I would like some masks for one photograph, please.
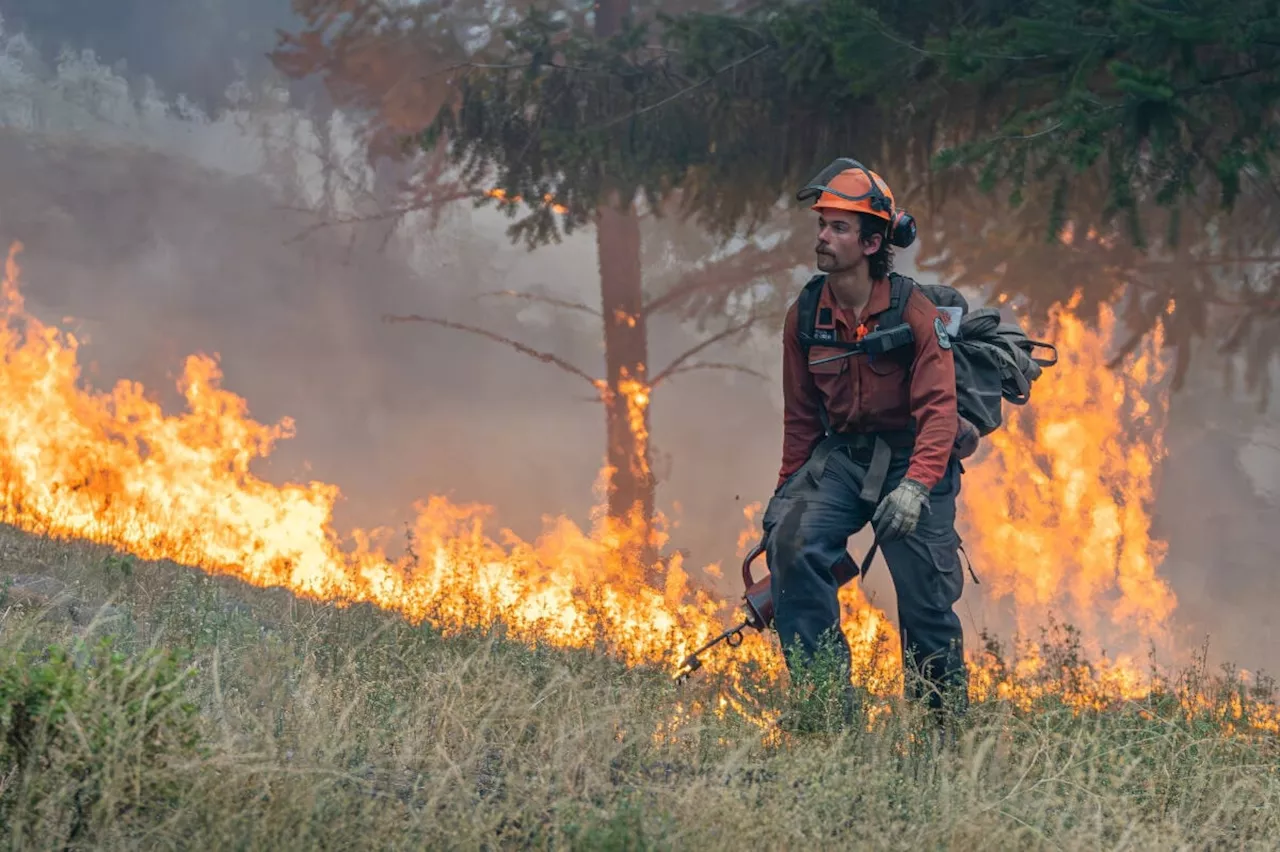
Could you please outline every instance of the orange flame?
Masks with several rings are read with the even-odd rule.
[[[646,423],[650,397],[650,388],[642,379],[631,376],[628,370],[623,367],[617,389],[626,398],[628,421],[631,433],[635,438],[636,448],[632,456],[633,475],[641,479],[646,479],[651,472],[647,461],[649,435]]]
[[[0,333],[6,363],[0,373],[0,401],[7,413],[0,428],[0,479],[5,490],[4,521],[29,530],[108,542],[148,559],[168,559],[234,575],[256,585],[283,585],[300,594],[346,602],[368,602],[450,631],[503,621],[514,638],[572,647],[600,645],[629,664],[656,663],[672,667],[731,618],[734,604],[693,589],[678,560],[666,565],[663,590],[643,586],[638,566],[621,557],[644,524],[622,523],[599,511],[589,532],[564,518],[553,519],[537,540],[527,543],[505,529],[495,536],[484,528],[493,510],[432,497],[417,507],[411,555],[392,560],[372,544],[373,534],[357,529],[345,544],[330,522],[339,489],[324,483],[273,485],[253,475],[249,464],[268,455],[276,441],[293,435],[290,421],[267,427],[250,419],[243,399],[220,387],[221,374],[214,358],[190,356],[180,382],[188,411],[168,416],[135,383],[121,382],[109,394],[78,388],[77,339],[23,312],[15,245],[6,264],[2,307],[7,321]],[[709,672],[746,662],[774,674],[779,666],[763,637],[750,636],[731,658],[707,659]],[[642,423],[649,392],[642,383],[628,378],[623,385],[633,418]]]
[[[1163,638],[1163,629],[1177,602],[1172,591],[1156,572],[1167,548],[1151,537],[1149,509],[1154,497],[1153,476],[1162,453],[1161,428],[1165,405],[1147,398],[1166,372],[1158,354],[1163,341],[1159,327],[1123,370],[1106,369],[1106,350],[1115,328],[1115,316],[1104,306],[1098,329],[1089,328],[1073,314],[1079,297],[1051,314],[1050,327],[1062,360],[1034,385],[1030,408],[1007,407],[1006,424],[986,439],[988,454],[970,466],[965,478],[962,526],[991,598],[1012,598],[1020,628],[1027,629],[1052,614],[1083,629],[1088,636],[1136,645]]]
[[[324,483],[273,485],[253,475],[249,466],[294,432],[290,420],[269,427],[250,419],[245,401],[222,387],[217,361],[204,355],[188,357],[179,385],[187,402],[184,414],[166,415],[135,382],[120,382],[109,393],[80,388],[76,338],[24,312],[15,244],[8,257],[2,289],[0,396],[0,486],[5,490],[1,520],[30,531],[106,541],[147,559],[167,559],[341,603],[368,602],[449,632],[502,622],[511,638],[563,647],[600,647],[628,664],[658,664],[675,670],[685,655],[736,619],[735,598],[708,594],[677,559],[664,566],[661,590],[643,584],[641,567],[621,556],[647,527],[637,518],[625,524],[598,510],[589,531],[556,517],[534,541],[485,530],[493,510],[432,497],[418,505],[409,554],[392,559],[374,544],[375,534],[357,529],[345,542],[331,524],[339,489]],[[1015,410],[1004,431],[989,438],[988,458],[969,467],[965,531],[995,597],[1013,601],[1021,618],[1064,608],[1096,629],[1132,627],[1145,634],[1163,625],[1176,601],[1156,572],[1163,549],[1150,538],[1146,510],[1159,448],[1158,414],[1140,393],[1161,375],[1154,345],[1122,374],[1109,373],[1100,361],[1111,318],[1097,332],[1086,329],[1067,307],[1055,315],[1054,328],[1065,362],[1036,385],[1035,419]],[[1048,688],[1081,706],[1141,692],[1133,667],[1123,663],[1073,675],[1070,689],[1022,684],[1046,664],[1032,646],[1012,671],[974,651],[974,697],[996,694],[1024,704]],[[899,689],[895,634],[888,620],[853,583],[840,592],[859,680],[880,696]],[[705,671],[725,675],[728,685],[710,708],[694,704],[678,712],[734,710],[765,725],[771,717],[754,709],[744,677],[773,682],[781,675],[780,657],[767,637],[751,633],[736,651],[706,656]],[[629,411],[642,428],[650,389],[627,377]],[[1145,441],[1129,439],[1125,427],[1149,432]],[[743,512],[754,529],[759,504]],[[701,572],[714,582],[718,565]]]
[[[523,197],[519,195],[509,196],[506,191],[500,188],[495,188],[485,191],[486,196],[502,201],[508,201],[518,204],[523,201]],[[557,214],[563,215],[568,213],[568,208],[561,204],[555,202],[554,197],[550,194],[544,194],[542,202]]]

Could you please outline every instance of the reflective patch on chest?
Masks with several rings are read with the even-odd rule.
[[[941,317],[935,317],[934,324],[934,328],[938,341],[940,347],[945,350],[951,349],[951,337],[947,332]]]
[[[832,342],[836,341],[836,332],[834,328],[825,329],[821,328],[815,328],[813,334],[814,340],[825,342]]]

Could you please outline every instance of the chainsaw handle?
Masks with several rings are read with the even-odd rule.
[[[746,556],[742,564],[742,577],[745,589],[749,589],[755,584],[751,572],[751,563],[765,551],[766,547],[765,539],[763,537],[760,541]]]

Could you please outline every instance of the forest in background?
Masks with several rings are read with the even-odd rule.
[[[48,247],[26,237],[34,299],[67,287],[51,310],[88,319],[89,290],[109,306],[94,340],[105,376],[155,377],[148,387],[172,386],[162,375],[190,350],[221,351],[231,387],[241,390],[264,421],[289,413],[303,426],[272,460],[273,476],[315,475],[342,484],[354,522],[383,523],[425,492],[495,503],[518,530],[533,530],[545,511],[585,512],[600,456],[580,449],[603,444],[600,425],[572,379],[478,340],[374,322],[382,314],[418,312],[452,316],[547,349],[564,340],[566,361],[595,358],[599,330],[588,318],[524,301],[518,313],[500,298],[474,300],[475,291],[512,289],[578,303],[599,299],[594,240],[589,232],[529,253],[502,245],[500,217],[449,204],[440,230],[411,215],[384,244],[399,181],[415,173],[403,164],[366,168],[358,140],[363,125],[337,111],[316,80],[281,81],[262,60],[279,27],[303,29],[288,9],[255,6],[225,39],[231,69],[210,75],[198,97],[181,98],[182,74],[170,73],[151,33],[162,16],[142,4],[103,28],[71,15],[53,22],[11,3],[4,18],[34,27],[21,38],[6,24],[9,90],[40,93],[6,119],[7,127],[42,133],[76,133],[111,144],[107,160],[128,160],[127,150],[168,150],[173,168],[124,196],[117,187],[140,183],[111,168],[87,169],[124,210],[146,209],[178,177],[221,187],[220,213],[196,203],[186,219],[203,241],[212,222],[245,222],[240,192],[252,195],[266,225],[244,227],[259,246],[251,253],[232,248],[245,235],[224,231],[226,249],[215,257],[189,249],[190,233],[154,238],[168,211],[72,221]],[[1180,593],[1180,613],[1226,641],[1229,651],[1269,643],[1261,619],[1224,618],[1224,612],[1268,597],[1270,577],[1259,569],[1275,485],[1266,476],[1275,432],[1269,414],[1254,411],[1258,388],[1233,390],[1220,380],[1223,363],[1248,361],[1201,344],[1184,389],[1174,397],[1155,530],[1171,542],[1164,570]],[[741,505],[762,497],[776,462],[775,338],[767,325],[720,344],[721,359],[771,377],[704,373],[655,394],[653,436],[660,506],[668,511],[679,502],[678,542],[700,560],[723,559],[741,524]],[[713,298],[682,302],[647,343],[654,354],[673,357],[719,329],[699,330],[699,312],[730,327],[742,301],[725,302],[724,292],[762,294],[777,307],[807,260],[803,221],[782,216],[754,243],[707,270],[696,267],[717,250],[715,235],[672,219],[644,221],[645,288],[679,291],[692,268]],[[984,228],[1016,238],[1021,232],[982,221],[999,198],[973,205],[975,219],[946,219],[957,230],[950,243],[983,247],[968,267],[978,270],[1012,256],[999,288],[1053,268],[1066,283],[1136,262],[1132,255],[1100,258],[1098,246],[1067,261],[1034,235],[1022,234],[1022,255],[998,240],[972,238]],[[494,20],[460,8],[443,50],[501,48]],[[169,295],[146,306],[174,331],[144,347],[133,324],[144,318],[125,295],[138,286],[165,287]],[[82,271],[112,257],[148,257],[149,270],[123,264],[113,291]],[[169,33],[199,30],[201,8],[165,11]],[[58,160],[12,169],[13,176],[66,171]],[[249,328],[233,326],[251,293],[260,300]],[[372,214],[373,220],[311,231],[316,222]],[[725,446],[721,424],[759,423]],[[133,233],[100,233],[106,221],[138,224]],[[57,54],[62,45],[96,50],[95,59]],[[524,467],[530,443],[544,448],[533,468]],[[14,205],[40,219],[41,190],[30,205]],[[185,164],[193,158],[208,170],[200,179]],[[113,346],[107,328],[130,329]],[[1030,216],[1016,219],[1029,232],[1041,224]],[[240,179],[233,191],[222,187],[227,172]],[[935,234],[930,246],[947,245],[946,234]],[[134,168],[157,168],[145,155]],[[145,75],[159,87],[147,95]]]
[[[284,0],[0,0],[0,239],[24,244],[5,269],[0,460],[6,523],[0,532],[0,827],[23,848],[237,847],[721,848],[732,845],[1051,849],[1273,847],[1280,792],[1273,769],[1280,718],[1269,670],[1280,648],[1271,613],[1280,433],[1269,391],[1272,266],[1250,254],[1251,275],[1224,268],[1222,249],[1268,252],[1272,9],[1263,4],[835,2],[741,8],[690,1],[661,5],[676,17],[642,35],[625,27],[655,8],[604,0],[541,18],[522,4]],[[1072,464],[1034,429],[973,461],[962,497],[966,536],[984,581],[961,600],[975,670],[972,710],[947,742],[899,695],[887,571],[842,595],[866,724],[800,736],[772,724],[794,708],[772,640],[752,633],[677,687],[670,667],[732,616],[746,508],[772,489],[780,447],[777,314],[809,271],[809,219],[789,206],[764,208],[831,147],[884,166],[924,228],[900,268],[1011,305],[1058,336],[1130,354],[1111,371],[1097,353],[1040,382],[1022,426],[1053,425],[1090,455]],[[1051,168],[1012,211],[1007,180],[985,195],[975,167],[1016,182],[1018,165],[987,145],[938,198],[917,184],[923,148],[885,150],[875,139],[926,139],[934,117],[953,118],[984,102],[992,125],[1086,171],[1077,195],[1061,204]],[[628,488],[653,488],[653,507],[678,521],[654,590],[599,513],[624,506],[591,489],[610,454],[647,459]],[[1186,165],[1184,244],[1135,247],[1132,217],[1169,223],[1147,179]],[[390,83],[407,56],[455,86],[457,114]],[[1102,180],[1089,162],[1126,171],[1112,132],[1169,134],[1123,181]],[[1164,668],[1139,684],[1144,662],[1095,653],[1154,625]],[[334,527],[381,526],[398,554],[343,549],[324,530],[335,487]],[[1077,626],[1017,647],[1009,628],[1058,614]],[[655,393],[618,444],[609,383],[632,405]],[[599,211],[633,181],[655,191],[631,213]],[[433,123],[419,143],[370,162],[369,148]],[[1036,559],[999,553],[992,531],[1023,533]],[[1043,483],[1043,502],[1003,516],[1027,479]],[[1008,11],[1062,16],[1041,30],[998,21]],[[529,94],[558,92],[531,138]],[[644,311],[613,324],[602,309],[613,296]],[[265,458],[244,447],[282,433],[297,429]],[[1079,317],[1049,308],[1080,284]],[[1028,115],[1016,110],[1049,92],[1068,96]],[[701,130],[672,135],[668,105]],[[646,382],[628,385],[612,366],[645,367]],[[1023,607],[1002,584],[1047,594]],[[872,89],[914,106],[886,114]],[[510,158],[518,165],[492,182],[484,168]],[[1242,175],[1234,213],[1217,201]],[[773,159],[790,137],[809,153]],[[1136,212],[1108,190],[1130,185]],[[450,171],[450,149],[478,168]],[[386,323],[408,313],[440,322]]]

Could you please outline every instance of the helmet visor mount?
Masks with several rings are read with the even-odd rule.
[[[868,205],[872,210],[883,214],[882,218],[891,218],[893,204],[881,188],[872,172],[859,162],[848,158],[838,158],[826,167],[795,195],[797,200],[802,202],[819,199],[824,192],[855,204],[870,199]],[[834,188],[830,184],[838,175],[851,170],[860,171],[866,178],[868,185],[868,191],[857,195],[850,195]]]

